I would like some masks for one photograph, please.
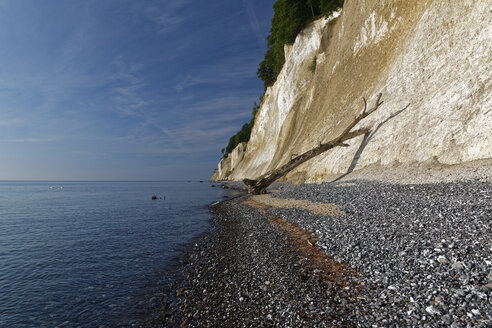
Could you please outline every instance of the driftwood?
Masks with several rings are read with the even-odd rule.
[[[335,147],[347,147],[346,141],[369,132],[369,129],[360,129],[353,131],[351,131],[360,121],[378,109],[383,102],[381,100],[382,94],[379,92],[374,107],[368,110],[367,107],[367,102],[363,97],[364,105],[364,109],[340,135],[327,143],[322,143],[317,147],[293,158],[287,163],[280,167],[259,177],[257,180],[245,179],[243,181],[249,188],[249,192],[252,194],[265,194],[268,186],[301,164]]]

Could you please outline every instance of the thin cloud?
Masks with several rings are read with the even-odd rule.
[[[144,68],[144,65],[141,63],[128,64],[123,60],[122,56],[118,56],[117,58],[113,60],[109,65],[115,68],[115,73],[111,77],[112,80],[126,81],[132,84],[136,84],[141,83],[141,78],[137,76],[138,72]]]
[[[213,114],[212,117],[219,117],[223,114],[225,117],[229,117],[231,121],[249,116],[251,112],[250,108],[252,108],[253,102],[256,98],[258,94],[256,90],[246,90],[246,91],[232,95],[219,96],[214,98],[206,99],[202,101],[196,101],[191,104],[186,104],[185,110],[190,113],[197,114]]]
[[[191,157],[197,154],[215,151],[225,146],[229,137],[239,129],[241,124],[231,124],[233,120],[237,120],[239,117],[244,118],[249,117],[251,113],[244,113],[231,115],[223,114],[212,116],[207,116],[200,120],[195,120],[179,123],[172,127],[161,126],[157,123],[148,121],[146,126],[141,125],[141,130],[133,134],[126,136],[123,140],[131,143],[137,146],[133,151],[140,153],[157,155],[185,154]],[[158,128],[162,132],[165,137],[149,132],[150,126]]]
[[[177,1],[156,2],[150,5],[145,8],[145,12],[147,16],[153,23],[155,27],[157,35],[161,35],[166,34],[173,31],[177,29],[186,21],[185,16],[179,13],[182,8],[191,3],[191,0],[183,0]]]
[[[23,123],[23,120],[19,119],[0,119],[0,126],[14,126],[19,125]]]
[[[183,91],[188,88],[190,87],[204,83],[207,83],[207,81],[198,77],[188,74],[182,81],[177,84],[175,88],[176,88],[177,91]]]
[[[249,0],[243,0],[243,2],[246,8],[246,12],[248,17],[249,23],[250,26],[257,39],[259,46],[262,47],[265,45],[265,39],[261,32],[260,24],[255,12],[254,8],[252,4]]]
[[[106,156],[109,154],[105,153],[96,152],[86,151],[74,151],[71,153],[75,155],[90,156]]]
[[[154,136],[149,136],[145,143],[151,147],[143,147],[143,152],[158,154],[184,153],[189,155],[212,150],[217,150],[224,146],[230,136],[238,130],[238,126],[230,123],[224,114],[222,117],[216,117],[199,121],[191,121],[178,127],[170,128],[160,127],[161,131],[173,142],[169,143],[161,138]]]
[[[142,63],[127,63],[120,55],[110,64],[116,69],[111,79],[124,85],[113,88],[113,92],[115,95],[113,99],[114,102],[113,109],[127,116],[140,116],[142,108],[148,105],[148,102],[141,96],[141,92],[145,89],[146,85],[139,76],[139,72],[145,67]]]
[[[118,87],[113,90],[117,94],[114,98],[115,105],[114,103],[113,109],[122,113],[128,116],[142,116],[142,108],[148,105],[148,102],[143,99],[139,94],[139,90],[145,87],[144,83],[139,85],[134,85],[123,87]]]
[[[7,143],[48,143],[55,142],[60,140],[60,138],[55,137],[52,137],[48,138],[14,138],[0,139],[0,142]]]
[[[186,73],[186,75],[180,77],[179,82],[176,84],[175,89],[180,92],[192,87],[203,84],[205,85],[218,84],[237,85],[242,83],[247,79],[256,79],[256,68],[257,64],[254,56],[250,54],[238,55],[231,58],[227,58],[191,72]]]
[[[190,149],[185,145],[182,142],[180,137],[182,137],[173,132],[169,129],[162,127],[158,127],[163,133],[171,139],[178,148],[178,149],[182,150],[182,152],[189,154],[191,153]]]

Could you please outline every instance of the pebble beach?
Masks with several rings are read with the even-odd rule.
[[[333,183],[311,184],[296,186],[286,183],[277,183],[270,188],[268,202],[247,194],[212,205],[211,209],[215,216],[210,230],[195,241],[193,248],[181,258],[182,278],[166,292],[165,307],[154,325],[165,327],[492,327],[492,184],[485,180],[414,184],[396,184],[358,180],[346,180]],[[315,209],[320,207],[331,209],[326,213]]]

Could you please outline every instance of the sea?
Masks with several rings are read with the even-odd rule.
[[[209,229],[212,215],[208,207],[211,203],[235,196],[237,192],[197,181],[127,182],[0,182],[0,327],[132,327],[145,326],[150,316],[155,316],[162,304],[163,292],[179,275],[178,258],[191,247],[196,237]]]

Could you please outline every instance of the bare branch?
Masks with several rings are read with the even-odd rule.
[[[245,179],[243,181],[249,188],[251,194],[262,194],[266,193],[266,188],[275,181],[303,163],[313,158],[326,151],[336,147],[347,147],[349,146],[345,141],[355,138],[368,132],[370,130],[366,128],[351,131],[360,121],[378,109],[383,102],[381,101],[382,93],[379,93],[376,100],[374,107],[367,111],[367,102],[364,97],[364,109],[347,127],[339,136],[326,143],[322,143],[317,147],[306,152],[298,156],[293,154],[290,161],[279,168],[260,176],[257,180]]]

